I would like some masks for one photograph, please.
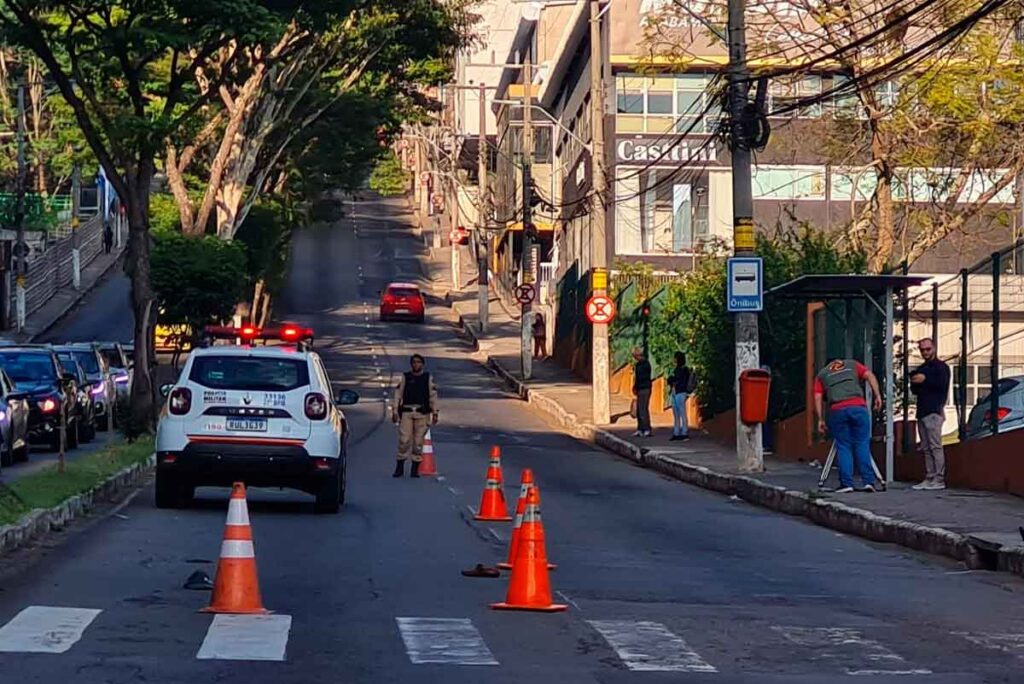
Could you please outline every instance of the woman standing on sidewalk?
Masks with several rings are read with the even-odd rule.
[[[543,360],[547,357],[546,350],[546,323],[541,313],[535,313],[532,325],[532,335],[534,342],[534,351],[533,355],[535,359]]]
[[[674,355],[676,365],[669,379],[672,393],[672,407],[674,420],[672,441],[688,440],[688,426],[687,403],[691,385],[692,371],[686,364],[685,354],[678,350]]]

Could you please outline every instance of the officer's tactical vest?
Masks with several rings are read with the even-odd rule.
[[[420,413],[428,413],[430,408],[430,376],[429,372],[424,372],[419,375],[409,372],[404,372],[405,382],[402,402],[403,406],[410,407],[414,406],[418,407]]]

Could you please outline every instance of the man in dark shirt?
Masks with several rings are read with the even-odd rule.
[[[650,363],[646,358],[642,349],[638,347],[633,349],[632,355],[635,361],[634,369],[633,392],[636,402],[637,430],[633,436],[646,437],[651,436],[650,402],[652,390],[652,368]]]
[[[926,479],[912,488],[918,490],[945,490],[945,462],[942,441],[942,427],[945,417],[945,411],[950,385],[950,370],[947,364],[937,357],[936,346],[933,338],[927,337],[919,341],[919,350],[924,361],[910,376],[911,392],[917,396],[917,422],[920,439],[925,453]]]

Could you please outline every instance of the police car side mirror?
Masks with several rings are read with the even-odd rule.
[[[353,405],[359,402],[359,394],[351,390],[340,390],[336,396],[336,403],[339,405]]]
[[[173,384],[165,384],[160,386],[159,390],[162,397],[166,398],[172,390],[174,386]]]

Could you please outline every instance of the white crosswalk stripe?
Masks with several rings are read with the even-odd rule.
[[[27,607],[0,629],[0,652],[15,653],[64,653],[80,640],[85,630],[102,611],[93,609],[41,606]]]
[[[398,617],[396,619],[408,655],[412,664],[439,664],[481,666],[495,666],[499,664],[471,620],[458,618]]]
[[[954,632],[953,634],[966,639],[974,644],[988,649],[997,650],[1020,657],[1024,657],[1024,634]]]
[[[708,663],[680,637],[673,633],[660,623],[647,621],[603,620],[590,620],[589,622],[605,639],[611,645],[628,669],[635,671],[657,671],[702,672],[710,673],[717,672],[716,668]]]
[[[209,660],[284,661],[291,623],[291,615],[274,615],[215,615],[196,659]]]
[[[800,646],[817,650],[821,659],[847,661],[854,660],[862,664],[846,670],[847,674],[868,676],[891,675],[923,675],[932,674],[931,670],[913,667],[903,658],[876,640],[866,638],[861,630],[852,628],[775,626],[771,628],[791,642]]]

